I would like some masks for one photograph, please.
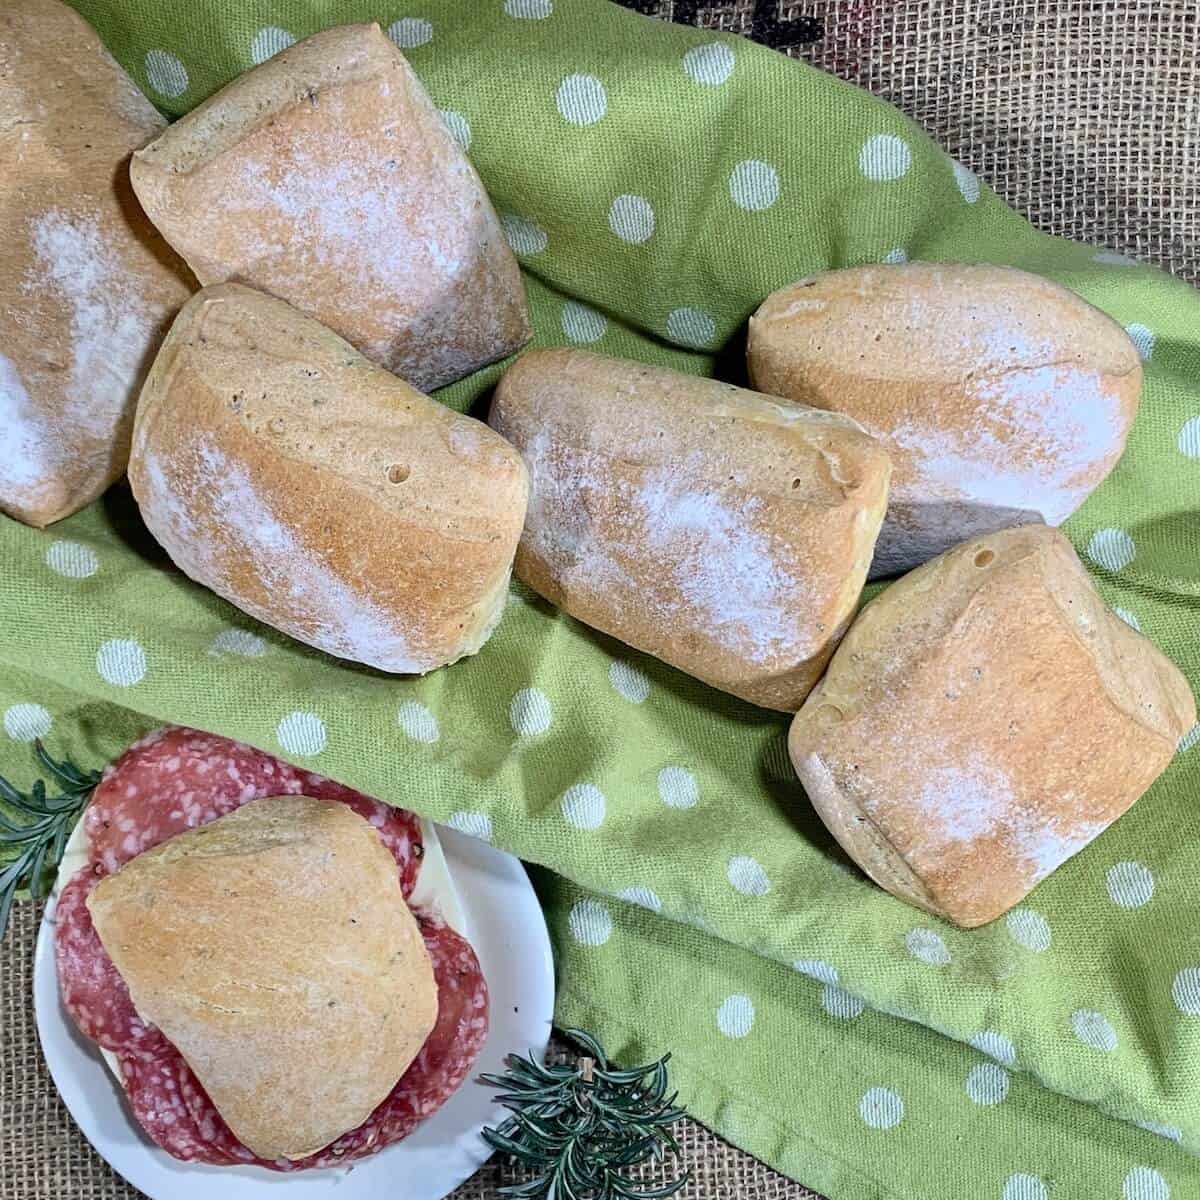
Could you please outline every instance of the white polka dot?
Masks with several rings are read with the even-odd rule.
[[[1092,1010],[1075,1010],[1070,1019],[1072,1028],[1079,1040],[1090,1047],[1106,1052],[1115,1049],[1118,1041],[1116,1033],[1107,1019],[1099,1012]]]
[[[544,251],[548,244],[548,237],[545,231],[535,222],[511,213],[505,213],[500,216],[502,228],[507,241],[514,252],[519,255],[532,255]]]
[[[585,830],[594,830],[603,823],[606,813],[606,801],[604,796],[595,785],[588,783],[580,783],[568,788],[560,800],[561,811],[568,822],[578,828]]]
[[[1125,331],[1135,345],[1142,361],[1149,361],[1152,356],[1156,339],[1155,333],[1146,325],[1139,323],[1133,323],[1125,327]]]
[[[399,726],[408,737],[416,741],[429,744],[438,741],[440,734],[438,723],[435,716],[427,706],[419,702],[410,700],[401,704],[398,710],[397,717]]]
[[[1106,877],[1106,884],[1109,896],[1115,904],[1125,909],[1137,908],[1149,902],[1153,895],[1155,885],[1153,876],[1150,870],[1140,863],[1132,861],[1125,861],[1116,864],[1108,870]]]
[[[1154,1121],[1135,1121],[1134,1124],[1145,1130],[1178,1143],[1182,1141],[1182,1132],[1179,1128]]]
[[[261,636],[241,629],[229,628],[216,634],[209,648],[209,654],[216,655],[227,653],[247,657],[260,657],[266,653],[267,643]]]
[[[657,785],[660,799],[671,808],[688,809],[698,804],[699,792],[697,781],[692,773],[683,768],[675,766],[667,766],[660,770],[657,777]]]
[[[296,39],[289,31],[276,26],[268,26],[259,30],[251,41],[250,56],[254,64],[261,64],[283,50],[293,45]]]
[[[900,1123],[904,1114],[904,1104],[899,1094],[890,1089],[882,1087],[872,1087],[862,1095],[859,1105],[859,1112],[862,1119],[870,1128],[882,1130],[890,1129]]]
[[[1009,933],[1019,944],[1032,951],[1043,952],[1050,946],[1052,938],[1050,927],[1043,916],[1034,910],[1023,908],[1016,908],[1006,916],[1006,926]]]
[[[429,43],[433,36],[433,25],[426,19],[405,17],[394,22],[388,27],[387,35],[396,45],[404,49],[412,49]]]
[[[865,1007],[863,1000],[856,996],[835,985],[828,984],[822,989],[821,1000],[821,1005],[828,1014],[836,1018],[848,1020],[857,1018],[863,1011]]]
[[[178,98],[188,89],[189,81],[188,72],[180,59],[171,53],[157,49],[146,52],[144,62],[147,78],[152,89],[161,95],[171,98]]]
[[[147,661],[144,650],[136,641],[128,639],[114,639],[103,642],[96,655],[96,670],[105,681],[115,686],[125,687],[137,684],[146,675]]]
[[[1015,1173],[1010,1175],[1005,1183],[1002,1194],[1002,1200],[1048,1200],[1048,1191],[1046,1185],[1039,1177],[1024,1173]]]
[[[760,211],[771,207],[779,197],[780,185],[777,170],[767,162],[752,159],[743,161],[735,165],[728,178],[729,193],[737,206],[747,211]]]
[[[985,1030],[973,1036],[970,1040],[970,1045],[995,1059],[1006,1067],[1013,1068],[1016,1063],[1016,1054],[1014,1045],[1009,1038],[995,1031]]]
[[[1143,1166],[1138,1166],[1131,1169],[1125,1177],[1123,1184],[1123,1200],[1170,1200],[1171,1192],[1165,1178],[1155,1169]]]
[[[642,704],[650,695],[650,682],[642,672],[625,661],[615,659],[609,667],[608,676],[612,687],[625,699],[635,704]]]
[[[551,702],[541,690],[534,688],[524,688],[515,693],[510,703],[509,712],[510,723],[515,733],[521,737],[530,737],[539,735],[548,730],[552,722],[553,714]]]
[[[1179,1011],[1188,1016],[1200,1016],[1200,967],[1187,967],[1177,973],[1172,984],[1172,998]]]
[[[1136,631],[1141,632],[1141,626],[1137,616],[1128,609],[1118,606],[1114,606],[1113,609],[1114,614]]]
[[[1137,261],[1127,256],[1114,251],[1103,249],[1093,255],[1093,261],[1108,265],[1129,267],[1139,265]]]
[[[311,712],[293,711],[279,721],[276,732],[279,744],[286,752],[299,756],[317,755],[325,748],[327,738],[325,725],[321,718]]]
[[[698,83],[710,86],[718,86],[726,81],[734,70],[736,60],[732,47],[722,42],[711,42],[701,45],[692,47],[682,57],[683,69],[690,78]]]
[[[607,328],[607,320],[601,313],[577,301],[570,300],[564,303],[560,320],[562,331],[569,341],[576,344],[591,344],[603,337]]]
[[[795,960],[793,966],[796,971],[828,985],[838,985],[839,976],[837,968],[820,960],[804,960]]]
[[[1119,571],[1133,561],[1136,553],[1136,546],[1131,536],[1122,529],[1111,527],[1097,530],[1089,540],[1085,553],[1099,566],[1114,572]]]
[[[447,825],[467,835],[483,841],[492,841],[493,829],[491,818],[485,813],[466,810],[459,810],[452,813],[447,820]]]
[[[738,892],[748,896],[763,896],[770,890],[770,881],[764,869],[754,858],[747,856],[735,856],[729,859],[727,866],[727,877],[730,883]]]
[[[1195,416],[1188,419],[1181,428],[1177,440],[1177,446],[1180,452],[1190,459],[1200,459],[1200,416]]]
[[[883,258],[883,262],[892,265],[900,265],[908,262],[908,256],[905,250],[899,246],[889,251]]]
[[[909,931],[905,938],[905,945],[912,956],[929,965],[938,966],[947,965],[951,960],[951,956],[941,936],[934,931],[926,928],[916,928]]]
[[[3,727],[9,738],[19,741],[29,742],[46,737],[52,726],[52,716],[42,705],[34,703],[18,703],[7,708],[3,715]]]
[[[556,92],[556,104],[561,115],[570,123],[580,126],[592,125],[603,118],[607,110],[607,95],[604,86],[598,78],[588,74],[574,74],[563,79]]]
[[[981,193],[981,185],[979,179],[971,169],[956,161],[952,161],[951,165],[957,187],[966,203],[973,204],[977,202]]]
[[[652,890],[643,886],[633,886],[624,889],[618,893],[618,898],[645,908],[654,912],[659,912],[662,906],[662,902],[659,896]]]
[[[45,553],[45,562],[52,570],[65,577],[75,579],[88,578],[99,570],[99,558],[92,549],[80,543],[66,540],[58,540],[51,544]]]
[[[553,0],[505,0],[504,10],[507,15],[517,18],[530,19],[545,19],[553,14]]]
[[[643,197],[631,194],[625,194],[616,197],[612,202],[608,216],[608,222],[612,231],[625,242],[633,244],[643,243],[651,237],[655,228],[655,215],[650,202]]]
[[[568,916],[568,923],[571,935],[579,943],[589,946],[599,946],[605,944],[611,936],[613,929],[612,918],[606,906],[594,899],[583,899],[574,904]]]
[[[702,310],[692,307],[683,307],[674,310],[667,316],[666,327],[667,335],[674,341],[689,347],[698,349],[711,346],[716,330],[714,319]]]
[[[1180,740],[1177,747],[1178,751],[1183,752],[1189,750],[1198,743],[1200,743],[1200,722],[1191,728]]]
[[[878,134],[867,140],[861,147],[858,160],[860,171],[870,180],[883,182],[896,180],[904,176],[911,167],[912,159],[911,150],[904,140],[893,134]]]
[[[456,110],[445,109],[439,111],[441,117],[455,142],[464,150],[469,150],[472,140],[472,133],[469,123],[464,115]]]
[[[974,1103],[983,1106],[991,1106],[999,1103],[1005,1099],[1009,1088],[1009,1075],[1003,1068],[994,1063],[981,1063],[971,1068],[966,1078],[965,1089],[968,1096]]]
[[[741,1038],[749,1034],[753,1025],[755,1014],[754,1006],[750,998],[743,994],[734,994],[725,998],[718,1009],[716,1018],[717,1026],[721,1033],[730,1038]]]

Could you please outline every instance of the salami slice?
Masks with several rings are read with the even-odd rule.
[[[181,727],[164,727],[132,745],[105,773],[84,816],[92,861],[111,874],[131,858],[181,832],[211,822],[250,801],[276,795],[303,794],[347,803],[374,826],[397,861],[405,897],[411,894],[420,867],[421,845],[419,820],[410,812],[390,806],[318,775],[294,767],[262,751],[230,739]]]
[[[91,865],[81,868],[60,892],[56,909],[56,962],[63,1004],[82,1033],[106,1049],[135,1058],[154,1059],[170,1048],[170,1044],[155,1027],[147,1025],[138,1018],[126,984],[104,949],[94,928],[86,900],[101,877]]]
[[[95,932],[85,901],[99,879],[143,851],[186,829],[205,824],[256,798],[295,793],[346,803],[371,823],[396,861],[405,897],[413,893],[422,855],[419,820],[411,813],[388,806],[324,777],[291,766],[241,743],[183,728],[166,727],[135,743],[104,775],[86,815],[93,859],[60,892],[57,911],[56,959],[64,1004],[83,1033],[118,1055],[123,1082],[137,1120],[157,1144],[179,1159],[221,1165],[246,1162],[281,1171],[342,1165],[407,1136],[418,1123],[438,1109],[464,1081],[486,1040],[488,992],[471,944],[433,915],[417,914],[439,988],[436,1026],[400,1082],[364,1123],[318,1153],[301,1160],[262,1161],[235,1138],[179,1051],[155,1028],[138,1019],[127,988]]]

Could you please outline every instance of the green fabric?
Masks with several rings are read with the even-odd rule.
[[[2,772],[27,781],[35,733],[92,766],[112,756],[136,733],[167,720],[230,734],[479,835],[554,871],[537,873],[558,949],[561,1021],[582,1023],[631,1057],[676,1050],[678,1079],[693,1113],[747,1150],[840,1200],[1040,1200],[1063,1197],[1161,1200],[1199,1195],[1200,1073],[1200,887],[1200,750],[1188,746],[1132,813],[1042,885],[1009,920],[966,933],[901,905],[850,869],[807,804],[786,760],[784,718],[728,698],[571,620],[517,585],[499,630],[479,656],[420,680],[390,678],[293,644],[177,574],[141,528],[124,488],[43,534],[0,519]],[[1067,284],[1129,326],[1147,361],[1144,403],[1123,462],[1066,527],[1106,595],[1200,683],[1200,300],[1185,284],[1102,251],[1041,236],[887,104],[748,42],[649,21],[597,0],[411,0],[392,11],[352,0],[76,0],[118,58],[167,113],[181,114],[282,39],[350,19],[389,22],[439,106],[454,113],[524,265],[539,345],[574,343],[699,373],[740,374],[740,327],[767,292],[816,268],[905,256],[1012,263]],[[465,409],[498,377],[496,367],[439,394]]]

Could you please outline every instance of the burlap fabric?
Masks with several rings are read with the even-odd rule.
[[[1200,10],[1192,0],[853,0],[813,3],[773,0],[621,0],[628,6],[655,16],[744,34],[819,65],[888,99],[919,121],[953,155],[970,166],[1013,205],[1046,231],[1113,248],[1200,281],[1200,72],[1193,63],[1200,32]],[[33,1025],[31,971],[38,912],[20,905],[0,954],[0,1200],[133,1200],[137,1195],[92,1152],[67,1115],[42,1062]],[[754,1200],[809,1200],[815,1193],[785,1179],[689,1121],[677,1130],[693,1178],[680,1195],[686,1200],[735,1196]],[[493,1162],[455,1193],[456,1200],[487,1200],[515,1176]],[[798,137],[803,135],[803,114],[796,114]]]

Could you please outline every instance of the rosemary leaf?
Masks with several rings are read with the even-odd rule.
[[[46,781],[39,777],[25,794],[8,781],[0,776],[0,802],[6,811],[0,809],[0,857],[12,857],[0,871],[0,939],[4,936],[13,901],[18,891],[27,889],[35,900],[48,895],[53,871],[59,864],[68,837],[100,779],[99,771],[83,771],[68,760],[57,760],[50,756],[39,740],[34,743],[35,759],[50,778],[57,794],[48,796]]]

